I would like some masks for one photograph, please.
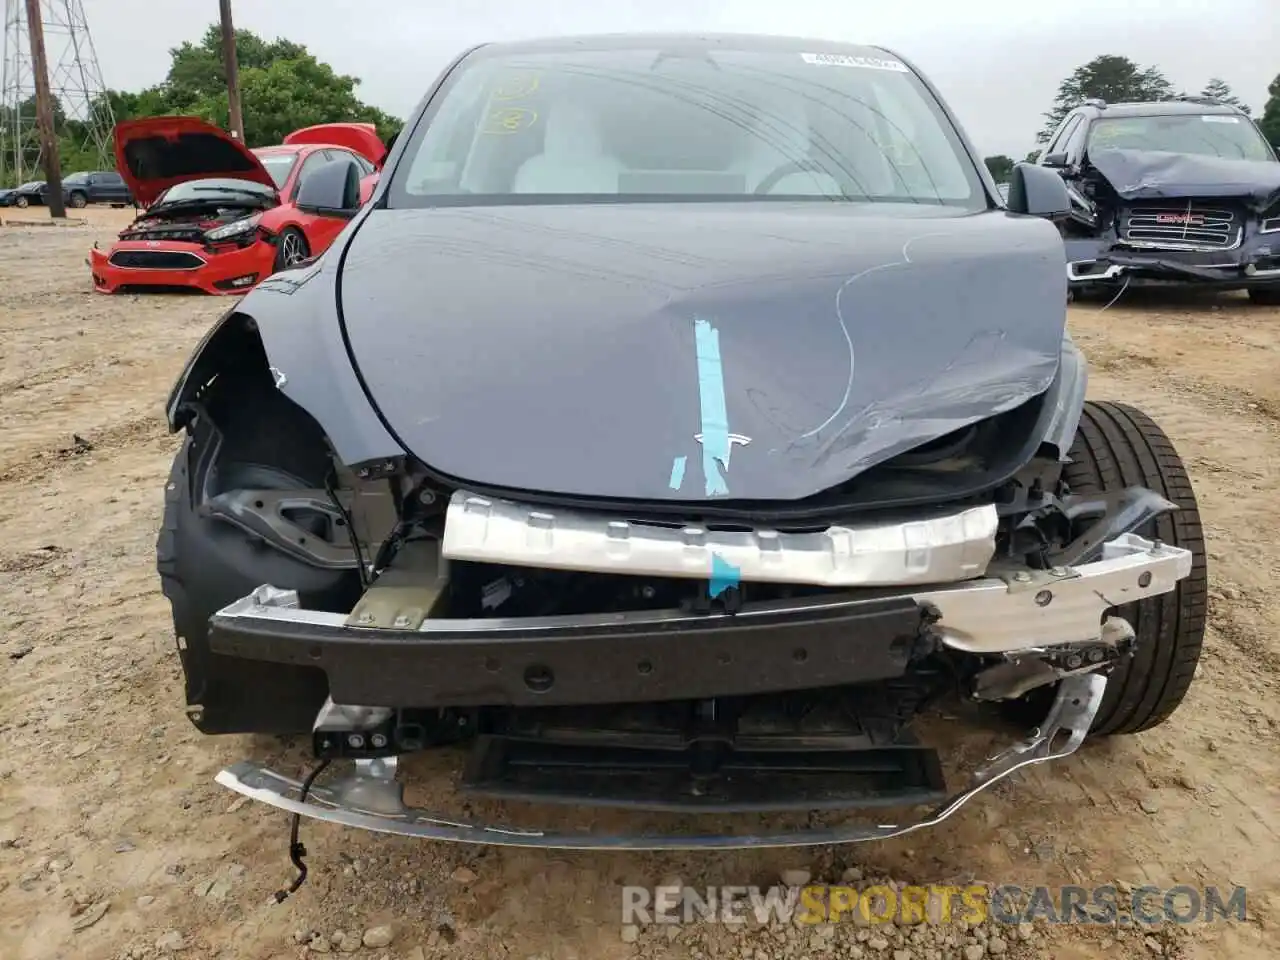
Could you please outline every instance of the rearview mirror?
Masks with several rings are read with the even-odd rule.
[[[350,219],[360,209],[360,170],[352,160],[335,160],[323,164],[307,175],[300,186],[295,206],[302,211],[320,216]]]
[[[1065,182],[1054,170],[1041,166],[1024,162],[1015,164],[1009,188],[1007,207],[1011,212],[1050,218],[1068,215],[1071,209],[1071,201]]]

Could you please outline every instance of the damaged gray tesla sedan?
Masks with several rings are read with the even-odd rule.
[[[398,138],[372,201],[361,208],[355,164],[335,160],[305,181],[298,206],[351,221],[323,257],[270,277],[223,317],[196,351],[167,404],[171,428],[186,434],[167,486],[158,568],[173,611],[191,721],[204,732],[308,732],[318,765],[303,782],[249,761],[221,772],[223,785],[293,813],[406,836],[532,846],[658,848],[842,842],[885,837],[937,822],[1009,771],[1074,752],[1086,736],[1140,731],[1166,719],[1188,691],[1205,629],[1206,565],[1200,522],[1187,473],[1165,434],[1132,406],[1085,402],[1086,363],[1065,332],[1064,244],[1053,220],[1071,209],[1057,172],[1020,164],[1005,209],[984,166],[936,91],[902,58],[878,48],[760,37],[623,36],[512,43],[474,48],[447,69]],[[430,749],[469,750],[458,785],[469,796],[688,812],[687,831],[598,835],[443,815],[405,805],[396,759]],[[1035,730],[949,791],[937,749],[913,734],[913,720],[932,703],[954,697],[992,704]],[[743,833],[726,812],[827,810],[825,825]],[[831,811],[923,805],[926,813],[830,826]]]

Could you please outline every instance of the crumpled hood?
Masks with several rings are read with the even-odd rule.
[[[1057,369],[1065,319],[1066,282],[1062,241],[1051,223],[995,211],[976,215],[934,206],[758,202],[750,204],[544,205],[375,211],[360,225],[347,250],[340,283],[342,317],[356,366],[386,422],[409,451],[438,471],[477,484],[550,493],[646,500],[795,500],[826,490],[895,454],[1022,403],[1047,389]]]
[[[1189,154],[1114,148],[1089,151],[1089,162],[1106,179],[1121,198],[1127,200],[1175,198],[1240,198],[1246,200],[1254,210],[1264,211],[1280,202],[1280,162],[1256,161]]]

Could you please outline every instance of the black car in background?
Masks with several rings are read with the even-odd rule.
[[[1168,102],[1108,104],[1100,100],[1090,100],[1067,115],[1039,158],[1039,165],[1057,169],[1067,182],[1073,210],[1062,226],[1067,252],[1067,268],[1071,289],[1171,283],[1205,285],[1220,289],[1247,289],[1255,303],[1280,305],[1280,166],[1276,153],[1249,116],[1234,106],[1206,99],[1184,98]]]
[[[91,203],[129,204],[133,202],[132,195],[120,174],[114,171],[95,171],[69,174],[62,182],[64,201],[69,207],[82,208]],[[42,189],[42,194],[48,192]]]
[[[32,204],[42,204],[45,181],[30,181],[11,189],[0,190],[0,206],[6,206],[24,208]]]

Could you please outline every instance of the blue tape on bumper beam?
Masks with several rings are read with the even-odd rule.
[[[728,487],[721,473],[721,467],[728,470],[730,455],[729,429],[718,331],[706,320],[695,317],[695,339],[700,393],[702,457],[706,496],[728,495]]]
[[[712,598],[717,597],[728,589],[737,586],[740,581],[740,568],[730,563],[717,554],[712,554],[712,571],[709,588],[709,593]]]
[[[669,485],[670,489],[679,491],[683,483],[687,459],[684,455],[674,458],[671,471]]]

